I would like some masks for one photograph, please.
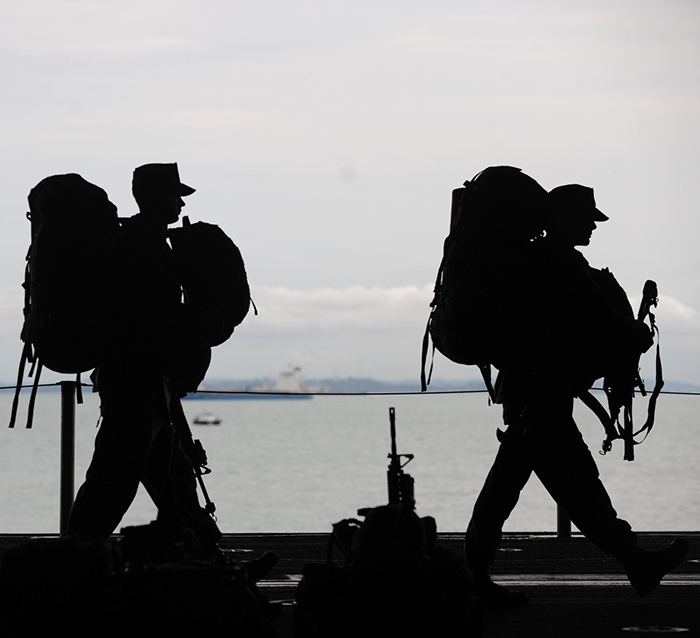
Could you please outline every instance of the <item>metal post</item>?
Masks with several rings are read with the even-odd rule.
[[[561,507],[557,506],[557,538],[571,538],[571,522],[569,518],[566,514]]]
[[[61,423],[60,472],[60,530],[63,534],[67,528],[68,518],[74,499],[75,438],[76,381],[61,381]]]

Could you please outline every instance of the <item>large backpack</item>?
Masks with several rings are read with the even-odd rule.
[[[203,222],[190,223],[188,217],[183,217],[183,226],[169,230],[169,236],[184,293],[184,301],[196,311],[200,318],[204,336],[209,346],[217,346],[226,341],[246,316],[251,304],[250,291],[244,263],[239,249],[219,226]]]
[[[23,286],[25,290],[24,319],[21,338],[24,343],[18,374],[16,394],[9,427],[14,425],[19,394],[27,362],[33,365],[29,375],[35,377],[27,427],[31,427],[33,402],[43,366],[58,373],[80,374],[96,367],[102,355],[103,316],[108,288],[105,284],[110,257],[119,228],[116,206],[108,198],[104,190],[75,173],[46,177],[30,191],[28,217],[31,222],[31,243],[28,253]]]
[[[436,350],[456,363],[478,366],[490,390],[490,366],[500,368],[519,350],[527,334],[526,312],[529,254],[533,240],[542,235],[549,217],[549,205],[546,191],[533,179],[516,167],[496,166],[485,169],[462,187],[453,191],[450,230],[444,242],[443,257],[438,271],[430,313],[423,342],[421,379],[423,391],[430,382],[430,373],[426,376],[426,366],[430,340]]]

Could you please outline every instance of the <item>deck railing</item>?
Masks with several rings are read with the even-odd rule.
[[[77,381],[62,381],[57,384],[50,385],[60,385],[61,395],[60,446],[60,528],[62,533],[67,527],[68,517],[73,504],[75,492],[75,416],[77,399],[79,387]],[[571,536],[572,530],[571,521],[563,510],[556,506],[556,533],[558,538],[567,538]],[[417,394],[416,392],[358,392],[342,393],[324,392],[323,396],[342,395],[384,395]],[[205,390],[206,394],[261,394],[258,392],[234,391],[215,391]],[[430,392],[435,394],[479,393],[487,390],[469,390],[465,391],[454,391]],[[666,394],[697,394],[686,392],[662,392]],[[285,394],[287,393],[270,391],[265,394]],[[313,395],[313,391],[308,393],[298,393]]]

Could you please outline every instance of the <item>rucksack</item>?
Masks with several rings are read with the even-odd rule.
[[[24,322],[20,337],[24,344],[20,360],[15,398],[9,426],[14,427],[19,395],[27,362],[33,365],[28,376],[35,376],[27,427],[31,427],[34,400],[42,369],[46,367],[55,372],[79,375],[98,366],[102,350],[102,324],[108,290],[105,285],[111,254],[119,229],[116,206],[109,200],[105,191],[77,174],[47,176],[30,191],[28,217],[31,222],[31,242],[26,261],[24,288]]]
[[[526,312],[529,253],[532,241],[542,235],[547,224],[550,206],[545,189],[518,168],[507,166],[495,166],[485,169],[452,193],[450,232],[444,242],[442,259],[437,276],[422,348],[421,386],[424,392],[429,384],[432,364],[426,378],[426,366],[430,340],[437,350],[453,362],[478,366],[490,391],[491,387],[490,375],[491,367],[501,368],[516,352],[526,337]]]
[[[203,222],[190,223],[189,218],[183,217],[183,226],[167,231],[170,241],[184,294],[184,302],[195,310],[200,317],[205,338],[209,346],[216,346],[225,342],[246,316],[251,304],[250,290],[244,263],[239,249],[219,226]]]

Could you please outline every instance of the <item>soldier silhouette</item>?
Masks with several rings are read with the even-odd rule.
[[[106,320],[106,355],[92,376],[101,399],[101,421],[91,462],[70,514],[67,533],[74,536],[104,540],[114,531],[135,497],[139,483],[143,484],[158,509],[157,524],[175,535],[185,528],[194,533],[202,552],[215,554],[221,533],[212,517],[200,504],[196,492],[196,476],[174,429],[170,412],[171,399],[197,389],[210,363],[211,351],[199,328],[197,316],[182,301],[182,293],[172,251],[166,240],[167,227],[178,220],[184,203],[183,198],[194,193],[194,189],[180,182],[177,163],[140,165],[133,173],[132,191],[139,209],[138,214],[124,220],[112,267],[110,314]]]
[[[553,189],[548,195],[553,207],[553,217],[545,237],[534,241],[531,277],[535,283],[527,314],[529,343],[500,370],[495,384],[496,400],[502,404],[505,431],[498,431],[499,450],[476,502],[465,537],[465,554],[479,593],[486,603],[504,607],[520,606],[528,601],[523,592],[511,591],[491,581],[488,571],[502,537],[503,525],[517,503],[521,491],[533,472],[579,530],[602,550],[618,559],[625,569],[630,582],[641,597],[651,592],[665,575],[679,564],[688,550],[687,540],[679,539],[660,551],[646,551],[638,546],[636,536],[628,522],[619,517],[604,486],[594,460],[573,419],[574,399],[619,360],[647,351],[653,340],[648,326],[634,318],[625,295],[610,273],[593,269],[576,247],[588,245],[597,224],[608,219],[596,206],[592,189],[574,183]]]

